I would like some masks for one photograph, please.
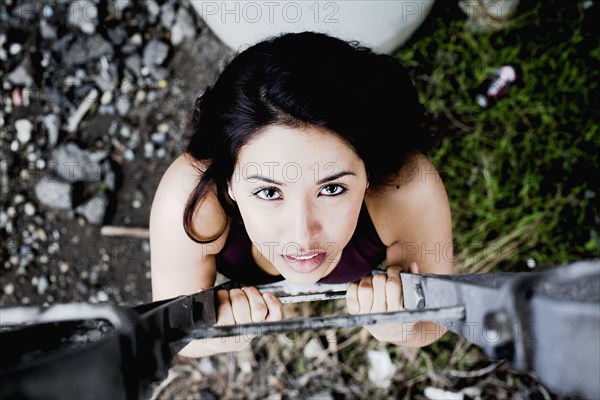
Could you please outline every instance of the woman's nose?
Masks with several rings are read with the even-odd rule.
[[[291,230],[291,238],[301,249],[301,251],[308,251],[313,246],[315,241],[318,237],[321,230],[321,224],[319,219],[315,212],[309,204],[303,204],[296,207],[295,210],[291,211],[291,219],[289,227]]]

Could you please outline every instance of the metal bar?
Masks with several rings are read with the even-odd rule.
[[[323,301],[336,299],[345,298],[346,294],[346,291],[335,291],[333,292],[328,292],[309,294],[305,294],[288,296],[284,296],[278,297],[279,301],[283,304],[303,302]]]
[[[404,311],[366,314],[291,319],[272,322],[204,327],[192,329],[188,335],[189,339],[196,339],[241,336],[263,336],[275,334],[299,332],[310,330],[336,329],[379,324],[426,321],[443,322],[462,320],[465,314],[465,309],[461,306],[414,311]]]

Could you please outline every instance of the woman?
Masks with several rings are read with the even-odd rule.
[[[428,132],[423,129],[423,110],[408,74],[393,57],[321,33],[307,32],[282,34],[249,47],[230,62],[213,85],[197,99],[187,151],[173,162],[162,178],[153,201],[150,224],[153,300],[193,293],[214,286],[217,271],[247,287],[219,292],[218,324],[255,323],[282,319],[281,305],[273,294],[261,294],[255,285],[286,279],[295,284],[350,282],[346,297],[350,314],[403,310],[399,271],[426,273],[453,273],[450,205],[441,179],[426,155],[431,143]],[[390,324],[366,327],[377,340],[409,346],[424,346],[438,339],[445,330],[430,321],[413,324]],[[241,350],[251,342],[237,338],[192,341],[180,354],[191,357]],[[371,276],[369,272],[382,263],[388,266],[385,274]]]

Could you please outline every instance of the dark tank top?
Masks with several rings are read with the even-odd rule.
[[[381,263],[386,257],[386,246],[378,236],[367,209],[363,200],[355,231],[349,242],[343,250],[339,263],[330,274],[318,281],[318,283],[333,284],[352,282],[367,275]],[[266,284],[284,280],[282,275],[270,275],[260,268],[255,262],[252,256],[252,244],[243,225],[239,223],[232,223],[225,245],[221,252],[216,255],[216,263],[217,271],[233,281],[244,284],[255,285]]]

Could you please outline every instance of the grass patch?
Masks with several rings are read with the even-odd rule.
[[[435,6],[427,22],[396,55],[409,69],[425,106],[439,143],[432,156],[432,161],[439,170],[449,194],[453,216],[456,264],[457,272],[517,271],[525,269],[529,258],[540,267],[558,265],[581,259],[600,257],[600,244],[597,228],[600,218],[598,210],[597,175],[600,165],[598,125],[600,106],[597,101],[600,49],[597,35],[591,34],[591,17],[579,2],[548,1],[531,5],[521,4],[519,10],[509,26],[499,31],[478,33],[465,29],[465,18],[454,3]],[[507,95],[492,107],[484,110],[474,102],[474,91],[493,69],[506,64],[515,66],[521,72]]]

